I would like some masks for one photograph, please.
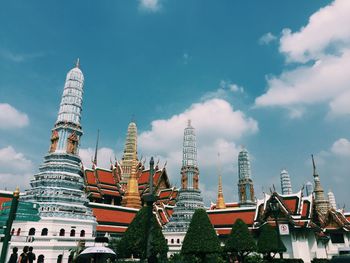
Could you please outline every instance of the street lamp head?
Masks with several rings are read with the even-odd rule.
[[[269,208],[270,206],[271,211],[275,213],[279,211],[279,205],[278,201],[274,198],[272,199],[271,199],[269,203]]]

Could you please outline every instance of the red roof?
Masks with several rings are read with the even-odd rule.
[[[135,216],[137,211],[130,211],[125,209],[125,210],[121,207],[117,208],[119,209],[114,209],[114,207],[102,208],[92,207],[93,213],[100,224],[103,224],[103,222],[110,222],[116,224],[114,225],[118,225],[118,223],[126,224],[130,224],[133,219]]]
[[[164,190],[160,192],[159,197],[160,199],[169,198],[169,195],[172,193],[172,189],[167,189],[165,190]]]
[[[116,185],[116,183],[112,173],[112,171],[108,171],[97,169],[96,170],[96,171],[98,178],[101,184],[102,183],[114,185]]]
[[[138,179],[138,184],[147,184],[149,182],[149,178],[150,174],[149,171],[143,171]]]
[[[121,194],[117,191],[106,190],[102,189],[101,191],[103,195],[108,195],[115,196],[119,197],[120,195]]]
[[[85,170],[85,171],[87,182],[90,185],[97,185],[97,181],[94,174],[94,171],[89,170]]]
[[[96,228],[97,231],[100,232],[108,232],[119,233],[123,233],[128,229],[125,227],[111,226],[97,225]]]
[[[242,209],[233,210],[225,209],[220,211],[216,210],[208,210],[207,212],[210,220],[214,227],[225,226],[230,227],[234,224],[237,219],[241,219],[248,225],[252,225],[254,221],[255,211],[255,206],[254,209],[250,209],[240,210]]]
[[[305,200],[303,201],[302,216],[303,217],[309,217],[310,209],[310,202]]]
[[[299,199],[297,196],[293,196],[291,197],[281,197],[285,206],[289,209],[292,214],[297,214],[298,211]]]

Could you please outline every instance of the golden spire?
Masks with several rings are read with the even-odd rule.
[[[138,188],[138,179],[137,162],[134,162],[132,166],[131,167],[131,173],[127,183],[127,188],[122,201],[122,205],[126,207],[134,208],[138,209],[141,208],[141,200]],[[136,156],[136,151],[135,154]]]
[[[218,153],[219,167],[218,186],[218,196],[216,205],[216,209],[225,209],[226,207],[226,205],[224,199],[222,185],[221,167],[220,162],[220,153]]]
[[[125,144],[124,153],[121,161],[122,175],[121,173],[122,181],[121,183],[127,183],[129,178],[131,177],[132,170],[134,165],[136,166],[138,162],[137,151],[137,127],[135,122],[130,122],[128,128],[126,140]]]

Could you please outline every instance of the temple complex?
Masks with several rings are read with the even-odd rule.
[[[350,246],[350,214],[336,207],[335,193],[329,192],[326,198],[313,156],[312,161],[313,172],[309,174],[314,183],[308,182],[295,193],[292,188],[290,175],[283,169],[280,174],[281,194],[274,188],[261,196],[255,197],[248,150],[244,147],[238,154],[238,171],[231,175],[238,185],[238,199],[225,202],[223,190],[221,168],[219,164],[218,177],[214,176],[213,183],[218,182],[216,202],[205,208],[199,184],[199,171],[195,130],[190,120],[184,130],[181,171],[181,186],[179,190],[171,184],[165,164],[160,166],[158,161],[154,169],[153,179],[149,168],[145,167],[146,160],[138,157],[137,140],[137,124],[133,121],[128,124],[124,151],[121,160],[111,161],[110,167],[98,167],[98,138],[92,164],[82,164],[79,155],[79,144],[83,133],[80,121],[81,117],[84,79],[78,60],[74,68],[69,71],[67,75],[57,119],[51,132],[49,151],[45,156],[43,163],[31,181],[29,189],[20,194],[20,201],[17,220],[12,224],[10,250],[15,246],[21,250],[25,245],[33,246],[36,254],[47,262],[67,262],[71,249],[79,244],[92,245],[96,236],[108,236],[112,238],[120,238],[126,230],[141,207],[145,205],[144,197],[153,189],[156,199],[153,207],[153,211],[168,243],[170,254],[180,251],[193,214],[196,209],[205,209],[214,228],[218,236],[223,240],[229,235],[233,224],[239,218],[245,222],[255,237],[259,235],[261,227],[267,223],[277,229],[286,248],[285,258],[302,258],[305,263],[310,263],[313,258],[328,258],[338,253],[339,249]],[[12,192],[0,190],[0,218],[4,218],[8,204],[13,198]],[[29,219],[28,214],[34,219]]]

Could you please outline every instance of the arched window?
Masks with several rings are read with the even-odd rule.
[[[44,263],[44,255],[39,255],[38,258],[37,263]]]
[[[62,263],[62,261],[63,255],[59,255],[57,259],[57,263]]]
[[[47,236],[48,234],[48,229],[47,228],[43,228],[41,232],[41,236]]]
[[[64,236],[65,234],[65,230],[64,229],[60,229],[59,236]]]
[[[80,235],[80,237],[85,237],[85,230],[81,230]]]
[[[177,239],[177,244],[180,244],[180,239]]]
[[[18,228],[17,231],[17,236],[19,236],[21,232],[21,228]]]
[[[34,236],[35,234],[35,228],[30,228],[28,235],[30,235]]]
[[[171,244],[175,243],[174,242],[174,239],[171,239]]]
[[[14,227],[11,231],[11,235],[14,235],[15,230]]]
[[[70,232],[70,236],[73,237],[75,236],[75,230],[73,228]]]

